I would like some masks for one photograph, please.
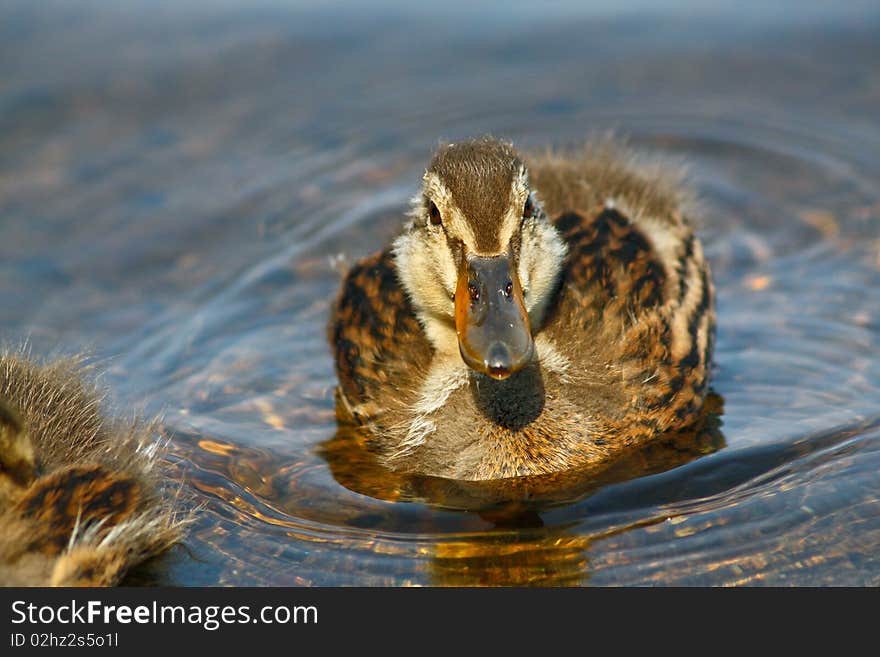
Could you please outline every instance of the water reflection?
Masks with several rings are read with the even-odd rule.
[[[420,503],[439,508],[475,513],[489,525],[482,532],[434,542],[428,552],[430,584],[440,586],[486,585],[491,586],[575,585],[584,583],[589,576],[587,551],[595,536],[579,533],[575,525],[545,525],[541,512],[554,506],[574,502],[605,486],[672,469],[723,448],[726,442],[721,431],[722,398],[714,393],[708,396],[702,421],[689,431],[672,434],[623,455],[611,463],[586,470],[490,481],[463,481],[396,473],[380,465],[369,451],[369,434],[365,429],[345,422],[346,414],[341,412],[338,433],[321,445],[320,454],[325,458],[336,481],[352,491],[386,501]],[[374,517],[372,526],[381,525]]]

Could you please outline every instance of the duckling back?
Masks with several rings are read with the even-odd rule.
[[[155,426],[138,420],[124,421],[105,417],[101,411],[102,394],[87,378],[79,360],[65,359],[46,364],[37,363],[18,353],[0,353],[0,527],[0,585],[114,585],[132,566],[170,547],[180,536],[182,523],[155,474],[156,448],[152,438]]]

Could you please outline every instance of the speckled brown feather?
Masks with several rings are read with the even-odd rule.
[[[349,411],[359,421],[374,419],[383,411],[376,403],[390,387],[396,390],[395,399],[382,402],[397,407],[410,401],[415,392],[416,380],[431,360],[431,347],[424,334],[409,300],[400,285],[391,253],[387,250],[359,261],[345,277],[329,329],[329,338],[334,350],[341,389]]]
[[[18,352],[1,352],[0,357],[0,527],[0,585],[113,585],[134,565],[164,550],[180,538],[184,516],[176,511],[153,469],[157,454],[150,448],[154,426],[147,423],[109,419],[101,411],[101,392],[87,380],[83,366],[75,359],[63,359],[47,364],[38,363]]]
[[[538,362],[502,382],[471,371],[468,385],[449,390],[442,407],[428,417],[417,416],[412,403],[436,356],[394,274],[394,261],[387,251],[356,264],[344,283],[330,329],[343,396],[354,409],[353,418],[372,429],[374,447],[386,465],[404,471],[462,479],[487,479],[550,473],[609,461],[626,448],[644,443],[666,431],[682,429],[696,422],[706,393],[714,330],[714,303],[711,279],[700,245],[683,213],[690,200],[679,184],[676,168],[641,163],[607,141],[573,153],[534,153],[522,158],[529,170],[531,187],[569,248],[559,286],[535,340],[545,340],[569,366],[563,372]],[[520,166],[513,150],[483,139],[473,143],[463,161],[445,162],[447,151],[442,149],[431,166],[436,173],[438,157],[446,186],[468,188],[464,203],[477,206],[480,194],[491,195],[509,169],[493,165],[479,184],[469,185],[485,163],[509,152],[510,167]],[[427,440],[413,448],[407,445],[406,427],[427,420],[432,428]],[[488,230],[491,211],[471,222]],[[458,144],[455,153],[467,152]]]
[[[570,358],[587,364],[586,369],[611,373],[607,384],[619,393],[613,405],[599,409],[617,443],[635,443],[660,431],[683,428],[695,421],[707,390],[707,373],[712,351],[712,332],[714,328],[712,289],[707,265],[693,253],[694,238],[690,234],[681,245],[680,267],[695,269],[701,291],[696,305],[690,310],[680,308],[690,284],[685,276],[672,284],[668,270],[638,227],[615,209],[600,208],[589,214],[564,214],[556,220],[570,247],[562,293],[553,316],[549,318],[544,330],[555,337]],[[600,351],[566,340],[572,329],[593,337],[603,347]],[[684,331],[674,325],[673,317],[685,312],[688,321]],[[689,346],[678,355],[674,344],[677,330],[680,342]]]

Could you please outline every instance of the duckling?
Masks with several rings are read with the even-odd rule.
[[[433,156],[401,234],[387,248],[356,263],[345,276],[329,321],[329,336],[339,382],[337,407],[340,420],[366,426],[376,458],[391,470],[462,480],[484,480],[547,474],[609,463],[622,452],[698,422],[707,390],[715,327],[714,294],[710,270],[686,213],[691,200],[675,168],[641,163],[632,153],[609,141],[588,144],[578,152],[543,151],[520,155],[511,144],[489,137],[442,145]]]
[[[154,468],[157,458],[153,423],[107,419],[100,411],[102,393],[87,380],[79,359],[63,359],[42,365],[18,352],[0,352],[0,527],[0,586],[92,586],[117,584],[131,567],[164,550],[179,540],[186,517],[176,512],[170,499],[161,488]]]

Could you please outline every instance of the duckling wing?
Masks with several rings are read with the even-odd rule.
[[[608,404],[606,418],[619,420],[622,426],[644,425],[647,432],[686,426],[696,419],[707,390],[715,324],[713,284],[699,241],[685,222],[643,219],[636,221],[615,208],[602,206],[590,213],[567,212],[557,216],[555,224],[565,238],[569,248],[559,300],[554,314],[548,318],[547,331],[570,350],[569,358],[592,379],[615,391],[615,404]],[[582,335],[581,341],[565,340],[565,336]]]
[[[591,213],[566,212],[556,218],[555,224],[563,235],[568,246],[568,256],[564,269],[564,284],[576,289],[589,299],[590,307],[609,321],[618,316],[622,320],[630,316],[666,304],[669,291],[667,268],[648,236],[617,209],[603,207]]]
[[[391,251],[386,250],[356,262],[345,278],[330,321],[329,338],[334,354],[341,390],[355,416],[371,415],[383,406],[410,396],[429,365],[432,348],[399,281]]]

